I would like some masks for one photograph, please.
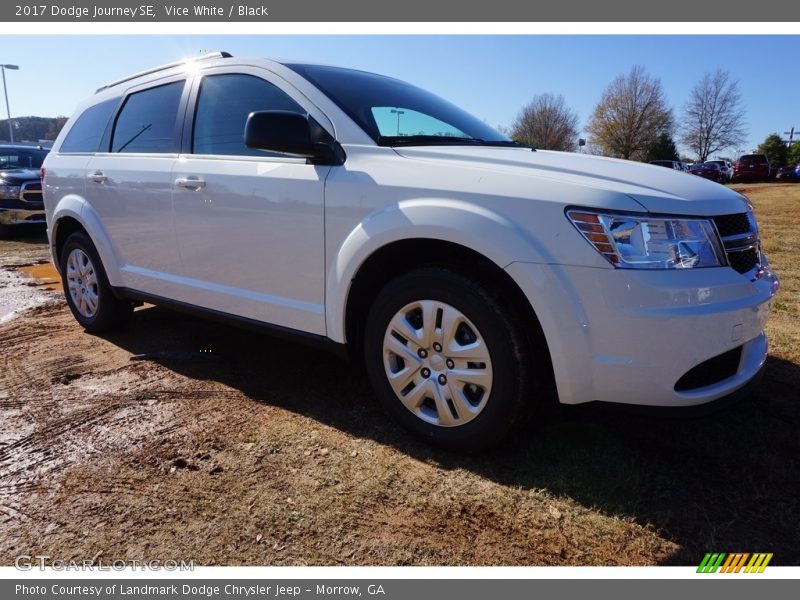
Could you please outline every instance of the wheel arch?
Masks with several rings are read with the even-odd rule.
[[[79,231],[87,235],[94,245],[98,253],[108,280],[112,286],[123,286],[122,279],[115,253],[110,242],[110,238],[101,220],[93,208],[82,199],[75,197],[65,197],[56,208],[53,213],[50,236],[51,252],[56,267],[60,272],[61,250],[68,237],[73,233]]]
[[[549,379],[550,389],[555,389],[549,348],[540,321],[533,307],[519,285],[500,265],[472,248],[451,241],[433,238],[406,238],[385,244],[372,253],[359,266],[350,283],[344,313],[344,335],[350,356],[360,360],[366,317],[371,303],[384,286],[400,275],[422,267],[436,266],[448,268],[462,275],[476,279],[495,293],[514,313],[513,317],[520,323],[535,355],[545,360],[544,371]]]
[[[550,262],[548,253],[539,240],[531,239],[529,232],[488,208],[467,201],[448,199],[422,198],[402,201],[382,208],[370,214],[356,225],[329,256],[325,287],[327,336],[336,342],[345,343],[349,340],[347,321],[348,306],[351,302],[354,283],[372,270],[370,265],[390,255],[404,265],[397,249],[404,249],[417,265],[442,264],[453,259],[458,263],[469,262],[463,251],[470,250],[469,258],[493,265],[499,272],[515,261]],[[398,274],[396,264],[389,264],[385,270]]]

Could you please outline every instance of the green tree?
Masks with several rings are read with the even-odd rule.
[[[800,141],[796,141],[787,151],[787,156],[788,164],[796,165],[800,164]]]
[[[763,142],[758,147],[757,152],[760,154],[765,154],[770,162],[771,167],[775,169],[787,164],[787,148],[785,143],[776,132],[767,136]]]
[[[663,133],[648,149],[644,160],[647,162],[654,160],[680,160],[678,151],[675,143],[672,137],[667,133]]]
[[[62,116],[53,118],[33,116],[12,117],[11,122],[14,133],[14,139],[18,142],[37,142],[40,140],[54,140],[68,119]],[[8,119],[0,120],[0,139],[4,139],[8,137]]]
[[[650,147],[655,143],[662,134],[672,132],[674,125],[672,112],[667,104],[660,80],[649,75],[642,66],[634,66],[628,74],[618,76],[606,89],[594,110],[586,129],[593,144],[599,146],[605,155],[635,160],[642,160]]]

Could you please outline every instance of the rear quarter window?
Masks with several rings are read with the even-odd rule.
[[[78,116],[74,124],[70,129],[59,150],[62,153],[94,153],[98,151],[102,139],[114,110],[119,102],[119,98],[114,98],[91,106]]]

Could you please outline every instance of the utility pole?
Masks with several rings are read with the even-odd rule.
[[[8,125],[10,141],[13,145],[14,141],[13,129],[11,121],[11,116],[6,84],[6,80],[5,73],[6,69],[13,70],[17,70],[20,68],[16,65],[8,64],[0,64],[0,71],[2,71],[2,79],[8,118]]]
[[[793,138],[795,129],[793,126],[790,131],[784,132],[784,134],[789,136],[788,145],[790,149],[793,143]]]
[[[397,127],[396,134],[399,138],[399,132],[400,116],[406,112],[404,110],[396,109],[392,108],[390,111],[391,114],[396,114],[397,116]]]

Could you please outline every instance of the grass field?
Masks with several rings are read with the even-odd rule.
[[[753,398],[701,418],[669,418],[563,407],[528,429],[514,444],[487,454],[465,456],[439,451],[409,438],[378,408],[361,372],[326,354],[149,307],[140,308],[129,331],[97,338],[81,332],[62,303],[36,310],[0,327],[0,344],[4,349],[0,374],[0,563],[9,564],[20,553],[82,558],[188,558],[202,564],[331,565],[697,565],[705,552],[774,552],[773,565],[800,565],[800,185],[735,185],[752,199],[761,225],[765,250],[783,283],[767,330],[772,344],[763,383]]]

